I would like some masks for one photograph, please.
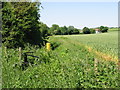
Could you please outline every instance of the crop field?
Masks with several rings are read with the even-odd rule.
[[[93,49],[93,52],[97,51],[101,53],[105,54],[105,56],[110,56],[112,60],[113,60],[113,59],[117,61],[118,59],[118,31],[114,31],[114,32],[105,33],[101,34],[97,34],[83,35],[72,35],[66,36],[68,35],[61,36],[64,37],[68,37],[66,38],[73,40],[75,43],[84,44],[82,45],[89,49]],[[108,59],[110,59],[109,57]]]
[[[18,49],[7,49],[7,52],[3,46],[2,57],[2,87],[5,88],[117,88],[119,87],[118,68],[117,62],[118,58],[117,59],[118,47],[118,41],[117,31],[106,33],[101,34],[81,35],[74,35],[52,36],[48,39],[51,44],[52,49],[51,51],[47,51],[45,47],[44,47],[40,49],[36,47],[27,46],[22,52],[33,52],[34,55],[39,57],[40,58],[28,57],[28,61],[33,61],[33,64],[31,64],[23,70],[21,64],[22,59],[20,62],[19,57]]]

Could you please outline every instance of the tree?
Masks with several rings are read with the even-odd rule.
[[[59,26],[60,25],[55,24],[54,23],[50,29],[51,36],[52,35],[58,35],[59,31],[60,33]]]
[[[61,31],[60,28],[58,28],[56,33],[54,34],[57,35],[61,35]]]
[[[68,30],[66,26],[62,26],[64,27],[60,27],[61,33],[61,35],[67,35],[68,34]]]
[[[79,30],[75,28],[74,29],[72,33],[73,34],[79,34]]]
[[[85,27],[83,29],[83,33],[86,34],[90,34],[91,33],[89,28]]]
[[[68,34],[71,35],[72,34],[74,30],[74,26],[69,26],[68,29]]]
[[[40,45],[38,46],[42,45],[43,41],[42,39],[41,32],[39,30],[40,26],[39,28],[39,20],[38,22],[40,15],[38,13],[40,3],[34,2],[35,3],[27,2],[4,2],[3,4],[3,8],[2,12],[3,14],[2,19],[3,23],[2,28],[3,29],[2,32],[3,37],[2,42],[3,42],[5,46],[12,48],[15,47],[20,47],[18,46],[24,47],[26,43],[29,43],[33,45]]]
[[[95,33],[95,29],[92,29],[91,27],[90,31],[91,33]]]
[[[49,27],[45,24],[41,22],[40,22],[39,26],[40,24],[40,29],[41,35],[44,41],[47,37],[48,35],[48,33]]]
[[[15,28],[16,22],[15,12],[14,8],[10,2],[3,2],[2,5],[3,5],[2,8],[3,6],[2,13],[2,30],[3,28],[2,33],[2,39],[3,37],[2,41],[5,45],[6,46],[13,47],[11,46],[16,46],[17,44],[21,46],[22,44],[23,46],[23,40],[22,42],[21,37],[23,37],[24,35],[23,34],[18,31],[17,33],[16,30],[16,26]],[[18,38],[21,40],[17,41],[17,39]],[[21,34],[21,36],[19,35]]]
[[[56,24],[53,24],[49,31],[51,34],[52,35],[68,35],[75,34],[79,34],[79,30],[76,28],[73,27],[75,26],[70,26],[67,28],[66,26],[60,27]]]
[[[100,26],[100,31],[103,33],[108,31],[108,27]]]

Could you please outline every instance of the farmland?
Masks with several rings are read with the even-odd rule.
[[[113,58],[117,60],[118,54],[118,31],[113,31],[115,32],[111,31],[109,33],[97,34],[83,35],[75,35],[65,36],[65,35],[61,37],[66,37],[74,41],[75,41],[75,43],[83,44],[85,46],[89,49],[89,48],[95,50],[93,51],[98,51],[103,53],[107,55],[109,55]]]
[[[47,4],[47,2],[44,3],[40,2],[36,2],[30,0],[29,2],[2,2],[1,4],[2,8],[1,13],[2,11],[2,24],[1,28],[2,40],[2,44],[0,48],[1,63],[0,64],[1,68],[0,75],[2,80],[0,80],[0,89],[12,88],[119,88],[120,86],[119,82],[120,78],[118,78],[120,61],[119,63],[118,58],[118,30],[114,27],[110,26],[116,26],[114,21],[109,20],[115,20],[112,10],[112,8],[108,7],[108,11],[106,6],[113,6],[106,4],[89,3],[92,5],[81,3],[78,6],[78,3],[62,3],[57,5],[57,3],[53,3]],[[74,13],[77,9],[79,10]],[[93,7],[90,9],[91,5]],[[100,8],[96,8],[100,6]],[[90,6],[87,8],[85,7]],[[108,26],[101,26],[106,25]]]
[[[28,51],[33,52],[34,52],[34,55],[40,57],[39,59],[34,58],[30,57],[27,59],[35,61],[34,62],[34,64],[30,64],[25,70],[22,70],[20,64],[21,61],[19,60],[18,49],[7,49],[7,54],[5,54],[4,50],[5,50],[3,46],[2,59],[2,70],[3,72],[2,77],[3,75],[2,81],[3,79],[2,87],[5,88],[115,88],[119,87],[118,82],[118,74],[116,61],[117,57],[118,50],[117,46],[118,44],[117,40],[118,36],[117,35],[117,31],[114,32],[105,33],[101,34],[81,35],[72,35],[54,36],[50,37],[49,41],[52,45],[53,50],[49,51],[46,51],[45,47],[41,48],[29,46],[25,48],[22,52]],[[106,61],[104,57],[98,57],[102,54],[97,55],[94,51],[101,52],[107,55],[110,55],[112,59],[108,60],[109,59],[108,57]]]

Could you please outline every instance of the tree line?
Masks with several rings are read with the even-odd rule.
[[[53,24],[52,27],[50,27],[48,34],[51,35],[68,35],[75,34],[79,34],[80,29],[74,28],[74,26],[68,26],[70,27],[62,26],[64,27],[59,27],[59,25],[55,24]]]
[[[84,27],[82,31],[83,31],[83,34],[91,34],[95,33],[95,28],[93,28]],[[110,29],[106,26],[101,26],[96,28],[97,30],[98,28],[99,32],[103,33],[108,32],[108,29]]]
[[[48,35],[66,35],[79,34],[94,34],[95,32],[95,28],[91,28],[85,27],[81,30],[76,28],[73,27],[75,26],[68,26],[70,27],[62,26],[64,27],[59,27],[59,25],[55,24],[53,24],[52,27],[49,28]],[[99,29],[99,32],[103,33],[108,31],[108,27],[104,26],[101,26],[96,28]]]
[[[48,30],[47,35],[66,35],[79,34],[94,34],[95,32],[95,28],[91,28],[85,27],[81,30],[82,29],[78,29],[73,26],[71,26],[65,27],[67,26],[60,27],[59,25],[55,24],[53,24],[52,27],[48,28],[50,27],[46,26],[47,28],[46,29],[43,27],[45,29],[43,30]],[[103,33],[108,31],[108,27],[104,26],[101,26],[96,29],[99,29],[99,32]]]

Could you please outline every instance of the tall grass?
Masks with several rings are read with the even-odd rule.
[[[28,60],[31,60],[35,63],[31,64],[23,70],[22,71],[21,66],[18,53],[18,49],[7,49],[7,54],[5,57],[4,48],[3,49],[2,61],[3,65],[2,69],[3,71],[2,77],[3,77],[2,87],[5,88],[117,88],[118,86],[118,82],[117,77],[118,79],[117,65],[113,62],[102,61],[97,58],[98,60],[97,67],[97,72],[95,72],[94,61],[96,57],[85,48],[71,40],[67,38],[53,37],[50,40],[51,43],[55,43],[56,41],[56,45],[52,46],[57,46],[57,44],[60,45],[49,52],[44,48],[40,49],[40,48],[29,46],[31,47],[27,47],[22,51],[24,52],[28,51],[32,51],[34,55],[39,57],[39,59],[28,57]]]

